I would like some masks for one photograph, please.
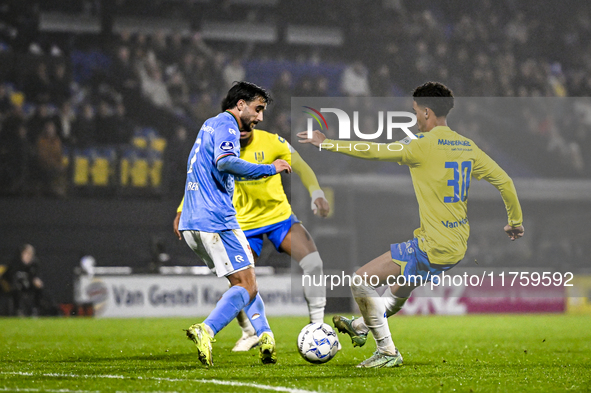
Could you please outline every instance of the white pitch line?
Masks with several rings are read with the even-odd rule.
[[[102,393],[99,391],[80,390],[58,389],[24,388],[10,388],[4,387],[0,388],[0,392],[4,391],[11,392],[40,392],[61,393]],[[175,391],[135,391],[134,389],[133,393],[180,393]],[[117,391],[114,393],[128,393],[125,391]]]
[[[0,392],[4,391],[11,392],[40,392],[61,393],[102,393],[99,391],[80,390],[58,389],[51,389],[29,388],[10,388],[4,387],[0,388]],[[135,393],[180,393],[175,391],[132,391]],[[116,391],[116,393],[127,393],[124,391]]]
[[[47,389],[25,388],[14,388],[0,387],[0,391],[15,392],[40,392],[63,393],[100,393],[100,391],[77,390],[61,389]]]
[[[87,375],[65,374],[51,373],[37,374],[26,372],[0,372],[0,374],[12,375],[53,377],[88,378],[122,379],[145,380],[149,380],[171,382],[193,382],[209,384],[242,387],[249,387],[263,390],[267,390],[279,392],[294,393],[315,393],[317,392],[301,389],[293,388],[244,382],[227,381],[212,379],[185,379],[173,378],[151,377],[128,377],[120,375]],[[64,392],[68,393],[73,392],[88,393],[91,391],[79,391],[55,390],[55,392]],[[29,390],[32,391],[41,391],[39,390]],[[28,390],[20,390],[24,392]]]

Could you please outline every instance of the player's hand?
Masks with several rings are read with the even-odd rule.
[[[330,206],[327,200],[323,197],[317,197],[313,202],[313,206],[316,206],[313,209],[314,214],[319,216],[325,218],[327,217],[330,211]]]
[[[178,240],[182,240],[182,236],[179,230],[178,231],[181,214],[183,212],[177,212],[176,216],[173,222],[173,228],[175,235],[180,239]]]
[[[513,241],[522,237],[524,233],[524,227],[522,226],[515,227],[508,225],[504,226],[504,230],[512,241]]]
[[[299,138],[299,143],[309,143],[317,147],[319,147],[323,142],[326,138],[326,136],[321,132],[315,129],[312,133],[312,138],[309,138],[308,131],[304,131],[297,134],[297,135],[300,139]]]
[[[272,163],[275,167],[277,175],[278,174],[283,171],[287,171],[285,172],[290,173],[292,172],[292,168],[291,167],[287,161],[281,159],[277,159]]]

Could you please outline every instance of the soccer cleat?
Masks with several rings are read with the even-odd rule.
[[[345,317],[336,315],[333,318],[333,323],[339,332],[347,334],[351,337],[353,346],[356,347],[362,347],[366,343],[367,339],[367,333],[357,333],[352,326],[352,322],[355,320],[355,316],[350,320]]]
[[[186,334],[188,338],[194,342],[197,348],[198,352],[199,360],[206,366],[213,366],[212,353],[212,347],[211,343],[216,340],[208,333],[204,323],[200,324],[195,324],[190,327],[186,330]]]
[[[381,353],[376,350],[373,355],[356,366],[358,368],[384,368],[401,366],[403,363],[403,359],[400,353],[397,350],[397,355],[394,356]]]
[[[275,364],[277,361],[277,356],[275,348],[275,341],[272,335],[268,332],[264,332],[261,336],[259,340],[260,350],[260,359],[263,364]]]
[[[236,343],[232,350],[234,352],[245,352],[259,345],[259,340],[256,334],[254,335],[243,335]]]

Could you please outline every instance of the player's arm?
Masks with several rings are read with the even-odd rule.
[[[316,175],[309,165],[304,161],[296,150],[291,147],[291,161],[292,167],[295,172],[299,176],[307,190],[309,191],[312,201],[311,207],[314,213],[322,217],[327,217],[330,211],[330,207],[324,195],[324,193],[320,187]]]
[[[291,167],[285,160],[277,160],[271,164],[257,164],[251,163],[239,158],[240,154],[240,144],[237,131],[233,129],[234,124],[224,124],[214,132],[214,149],[215,165],[218,170],[224,172],[237,176],[247,178],[256,179],[277,174],[284,170],[291,173]]]
[[[524,232],[522,211],[514,184],[512,180],[502,168],[484,152],[480,151],[478,158],[474,164],[472,175],[479,180],[484,179],[497,188],[500,192],[506,208],[508,216],[508,224],[503,228],[511,240],[515,240],[523,236]]]
[[[395,142],[387,144],[361,141],[348,141],[327,139],[325,135],[316,129],[313,133],[312,138],[308,138],[308,132],[304,131],[297,134],[300,143],[309,143],[324,150],[341,153],[346,155],[364,159],[373,160],[399,162],[403,162],[405,155],[405,146],[399,142]]]
[[[176,215],[174,220],[173,221],[173,230],[175,234],[179,239],[180,240],[182,240],[182,236],[179,230],[178,229],[182,212],[182,210],[184,203],[184,196],[177,209]]]
[[[290,173],[291,171],[291,166],[284,160],[277,160],[270,164],[254,164],[239,158],[234,155],[224,155],[217,158],[216,165],[218,170],[232,174],[236,176],[248,178],[252,179],[256,179],[277,174],[284,170]]]

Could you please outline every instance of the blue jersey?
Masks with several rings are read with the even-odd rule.
[[[240,155],[239,129],[237,121],[231,113],[223,112],[205,122],[198,134],[190,155],[187,167],[187,178],[185,188],[184,204],[179,224],[179,230],[193,230],[211,233],[240,228],[236,218],[236,211],[232,202],[234,187],[234,174],[256,178],[275,174],[275,167],[271,165],[256,165],[237,159]],[[222,171],[217,165],[225,161],[226,170]]]
[[[229,173],[220,172],[215,163],[224,156],[233,155],[239,157],[240,153],[238,123],[230,113],[223,112],[205,122],[199,132],[189,157],[185,190],[185,203],[178,230],[197,230],[207,232],[218,232],[224,230],[240,228],[235,216],[236,212],[232,202],[234,187],[234,177]]]

